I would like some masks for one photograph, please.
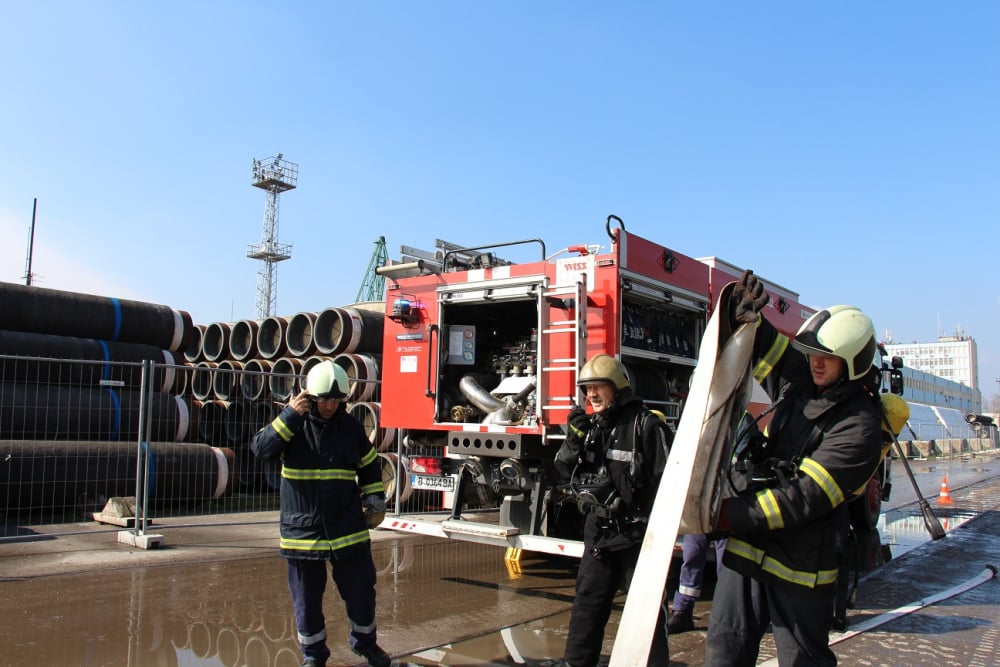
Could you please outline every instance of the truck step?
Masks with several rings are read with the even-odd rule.
[[[505,539],[512,536],[518,535],[520,532],[518,528],[493,525],[472,521],[450,519],[445,521],[441,525],[442,529],[447,533],[457,533],[465,535],[475,535]]]

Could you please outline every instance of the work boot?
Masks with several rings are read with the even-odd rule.
[[[390,667],[392,663],[390,656],[383,651],[377,644],[373,644],[365,649],[352,648],[354,653],[365,658],[370,667]]]
[[[670,612],[667,623],[667,634],[678,634],[694,630],[693,613],[693,609],[684,609]]]

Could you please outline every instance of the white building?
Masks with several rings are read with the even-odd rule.
[[[966,399],[971,399],[972,411],[980,413],[982,402],[979,381],[977,348],[975,340],[967,335],[941,336],[936,343],[895,343],[890,340],[885,343],[887,355],[901,357],[905,368],[921,371],[937,378],[941,378],[968,388],[968,392],[945,383],[937,383],[924,378],[912,377],[914,393],[925,392],[938,395],[938,400],[914,396],[915,400],[929,404],[948,405],[961,409]]]

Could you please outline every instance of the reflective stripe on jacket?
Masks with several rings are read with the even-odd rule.
[[[280,493],[280,551],[283,556],[291,558],[332,559],[354,546],[371,540],[362,511],[362,495],[384,495],[379,458],[359,421],[348,412],[343,402],[330,420],[299,414],[287,406],[271,423],[256,434],[251,443],[252,452],[261,460],[282,462]]]
[[[848,516],[845,500],[872,475],[880,460],[881,441],[878,403],[861,381],[843,381],[818,395],[811,377],[807,357],[789,345],[788,338],[779,333],[766,319],[760,317],[753,356],[758,361],[753,374],[773,400],[785,396],[776,406],[768,428],[768,456],[795,465],[784,481],[765,489],[744,491],[726,505],[731,533],[723,563],[740,573],[769,583],[813,588],[833,585],[847,532]]]
[[[661,420],[644,408],[642,401],[629,390],[619,391],[616,405],[607,413],[598,418],[580,453],[585,462],[580,467],[595,469],[604,465],[621,505],[614,520],[609,523],[594,513],[587,514],[584,527],[584,541],[587,546],[617,550],[629,547],[642,541],[648,516],[651,510],[672,442],[672,433]],[[564,447],[573,447],[571,443],[564,443]]]

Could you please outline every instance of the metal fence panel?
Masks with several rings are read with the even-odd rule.
[[[380,384],[377,355],[350,354],[334,357],[284,358],[288,363],[253,363],[224,359],[219,362],[160,363],[153,361],[120,362],[0,355],[0,508],[3,526],[0,539],[21,534],[27,526],[92,521],[112,499],[124,499],[138,518],[129,523],[143,527],[142,519],[191,516],[218,517],[218,523],[231,523],[233,513],[278,510],[281,464],[258,461],[249,447],[254,434],[273,420],[293,393],[301,390],[307,369],[326,358],[334,358],[349,369],[352,388],[347,407],[361,422],[381,458],[390,506],[400,511],[441,510],[441,492],[410,491],[402,438],[380,425]]]

